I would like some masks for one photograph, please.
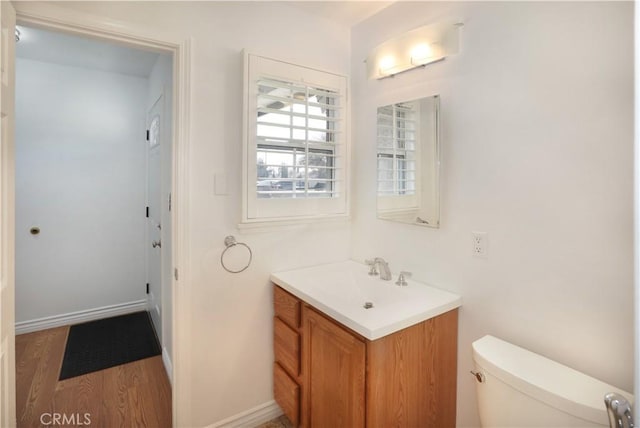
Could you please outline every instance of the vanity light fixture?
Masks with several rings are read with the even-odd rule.
[[[366,59],[368,75],[370,79],[382,79],[419,67],[423,67],[431,63],[443,60],[448,56],[458,53],[459,49],[459,28],[463,25],[459,20],[439,23],[422,26],[385,42],[375,48]]]

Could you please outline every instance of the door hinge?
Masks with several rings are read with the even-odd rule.
[[[147,205],[146,210],[146,217],[149,218],[149,208]]]
[[[168,200],[168,211],[171,211],[172,205],[172,195],[173,194],[169,193]]]
[[[176,268],[174,268],[174,277],[177,282],[178,279],[178,269]]]
[[[150,290],[149,289],[150,284],[148,283],[146,283],[146,294],[149,294]]]
[[[146,130],[146,141],[149,141],[150,139],[150,130]]]

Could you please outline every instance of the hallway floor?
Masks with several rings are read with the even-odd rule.
[[[67,416],[67,425],[83,425],[97,427],[126,427],[130,426],[159,428],[171,426],[171,388],[160,356],[145,359],[76,377],[58,381],[69,328],[65,326],[16,336],[16,394],[18,427],[38,427],[52,424],[52,418]],[[75,418],[71,424],[69,418]]]

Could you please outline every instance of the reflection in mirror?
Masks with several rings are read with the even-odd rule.
[[[407,102],[402,102],[378,108],[377,115],[377,216],[382,219],[431,227],[439,227],[439,97],[437,95]]]

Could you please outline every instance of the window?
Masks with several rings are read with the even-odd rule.
[[[419,131],[420,109],[419,102],[414,101],[393,104],[377,108],[377,207],[379,216],[387,218],[401,216],[414,215],[420,204],[419,168]]]
[[[347,163],[346,134],[346,77],[253,55],[246,55],[246,75],[245,100],[246,104],[244,214],[243,218],[245,222],[288,219],[292,218],[346,215],[346,167]]]
[[[377,149],[378,167],[378,196],[393,196],[414,195],[416,191],[416,169],[417,113],[415,103],[400,103],[386,106],[378,109],[377,121],[378,125]]]

